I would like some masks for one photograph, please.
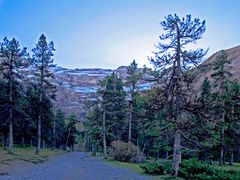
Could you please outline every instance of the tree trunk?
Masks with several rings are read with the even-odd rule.
[[[46,148],[46,144],[44,138],[42,141],[42,147],[43,149]]]
[[[169,157],[169,151],[166,151],[166,159],[170,158]]]
[[[96,156],[96,145],[94,141],[92,144],[92,151],[91,149],[92,152],[92,156]]]
[[[67,138],[65,146],[65,150],[67,147],[69,138],[71,130],[72,129],[69,129]]]
[[[130,154],[131,148],[130,150],[131,144],[131,140],[132,126],[132,103],[130,100],[130,105],[129,120],[129,125],[128,140],[128,151]]]
[[[221,138],[220,136],[221,139],[221,143],[220,141],[221,145],[220,160],[219,164],[221,165],[225,164],[225,160],[224,155],[225,154],[224,151],[224,143],[225,145],[224,138],[224,126],[225,118],[225,114],[223,111],[221,119],[221,128],[220,132],[221,130],[220,134]]]
[[[9,84],[10,82],[9,93],[9,100],[10,104],[9,111],[9,137],[8,146],[7,150],[8,148],[8,153],[12,153],[13,143],[13,96],[12,98],[13,92],[13,85],[12,74],[11,72],[10,75],[10,80]],[[12,72],[12,70],[10,71]]]
[[[38,117],[37,126],[37,139],[36,150],[35,154],[39,155],[41,146],[41,117],[39,113]]]
[[[231,154],[229,164],[229,165],[233,165],[234,158],[234,154],[232,149]]]
[[[220,160],[219,164],[222,165],[223,165],[224,154],[224,150],[221,146],[220,159]]]
[[[172,170],[172,175],[175,179],[177,177],[181,161],[181,132],[178,127],[180,123],[181,122],[182,114],[181,110],[182,104],[182,98],[181,96],[183,84],[182,85],[181,68],[181,59],[180,55],[181,51],[180,32],[179,28],[176,24],[177,32],[177,47],[176,52],[175,67],[175,71],[173,77],[173,92],[172,96],[174,97],[174,107],[173,107],[175,111],[174,114],[174,121],[176,124],[177,128],[175,129],[174,136],[173,155]]]
[[[52,149],[55,150],[56,146],[56,119],[54,116],[53,123],[53,140]]]
[[[144,154],[146,147],[147,143],[147,139],[144,143],[142,151]]]
[[[179,168],[181,161],[181,141],[180,136],[181,138],[180,130],[176,130],[178,131],[175,131],[174,139],[173,154],[173,158],[172,171],[172,175],[175,177],[177,177],[179,169]]]
[[[9,136],[8,147],[7,150],[8,148],[8,153],[12,153],[13,143],[13,119],[12,121],[13,117],[12,110],[10,107],[9,113],[10,111],[9,126]]]
[[[106,114],[105,107],[103,107],[103,154],[105,159],[107,156],[107,152],[106,137]]]
[[[25,146],[25,139],[23,135],[21,142],[21,144],[24,148]]]

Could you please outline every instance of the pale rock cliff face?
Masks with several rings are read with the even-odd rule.
[[[83,121],[85,117],[86,113],[86,110],[84,105],[87,100],[95,99],[97,98],[96,94],[98,87],[98,82],[108,75],[112,73],[113,71],[114,70],[104,69],[70,69],[59,67],[57,67],[53,69],[55,75],[55,79],[57,87],[56,105],[60,107],[66,114],[67,115],[71,114],[73,111],[77,115],[79,120]]]
[[[90,100],[94,100],[98,98],[96,93],[99,87],[98,85],[99,81],[103,80],[107,76],[114,72],[120,77],[125,78],[126,76],[127,66],[121,66],[115,70],[94,68],[96,69],[69,69],[60,67],[56,67],[53,69],[55,76],[55,83],[57,86],[57,92],[56,105],[62,108],[63,111],[68,115],[73,112],[76,113],[80,121],[85,121],[87,109],[85,107],[85,103]],[[139,84],[139,89],[148,89],[151,87],[151,83],[141,81]]]

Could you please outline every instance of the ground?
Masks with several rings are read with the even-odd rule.
[[[14,161],[14,167],[11,166],[11,168],[8,172],[9,174],[4,175],[0,176],[0,179],[29,179],[40,180],[45,179],[43,180],[54,179],[71,179],[97,180],[120,179],[152,179],[152,178],[135,173],[125,168],[121,168],[113,164],[102,161],[87,154],[82,152],[72,152],[70,153],[66,153],[62,155],[51,158],[47,162],[39,164],[33,164],[29,162],[19,161],[20,160]]]
[[[151,176],[143,175],[143,170],[139,167],[143,164],[121,162],[113,160],[104,160],[99,157],[93,157],[87,153],[79,152],[75,152],[63,153],[63,151],[53,151],[49,149],[41,149],[41,156],[35,156],[34,154],[35,148],[14,147],[14,154],[7,154],[7,152],[0,148],[0,180],[17,179],[32,179],[37,180],[60,179],[74,179],[95,180],[122,179],[158,179],[162,180],[166,179],[170,179],[168,175],[162,176]],[[224,170],[235,170],[240,171],[240,164],[235,162],[233,166],[228,165],[220,166],[216,163],[213,167]]]

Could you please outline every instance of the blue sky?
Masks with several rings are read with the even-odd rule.
[[[155,50],[154,45],[158,42],[158,38],[163,32],[159,24],[167,14],[177,13],[180,17],[188,14],[206,21],[207,25],[207,29],[203,38],[198,44],[199,47],[210,49],[208,55],[209,56],[216,51],[240,45],[240,25],[239,21],[240,13],[240,1],[236,0],[0,0],[0,40],[5,36],[10,38],[15,37],[19,40],[22,46],[27,46],[29,51],[33,48],[39,38],[40,34],[44,33],[48,39],[54,41],[56,49],[54,60],[57,64],[64,67],[73,68],[89,68],[93,67],[108,68],[116,68],[122,65],[129,65],[135,58],[140,66],[149,64],[147,57],[152,55],[151,52]]]

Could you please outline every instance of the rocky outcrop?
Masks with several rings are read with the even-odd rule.
[[[73,112],[76,113],[80,121],[84,121],[86,116],[86,112],[85,103],[90,100],[95,100],[98,98],[97,93],[99,81],[103,80],[107,76],[114,72],[119,76],[123,78],[127,77],[126,76],[127,68],[126,66],[121,66],[115,70],[94,68],[92,69],[71,69],[63,68],[58,66],[53,69],[55,76],[55,83],[57,86],[57,94],[56,105],[62,108],[63,111],[68,115]],[[138,85],[140,89],[148,89],[151,87],[151,83],[141,81]]]

